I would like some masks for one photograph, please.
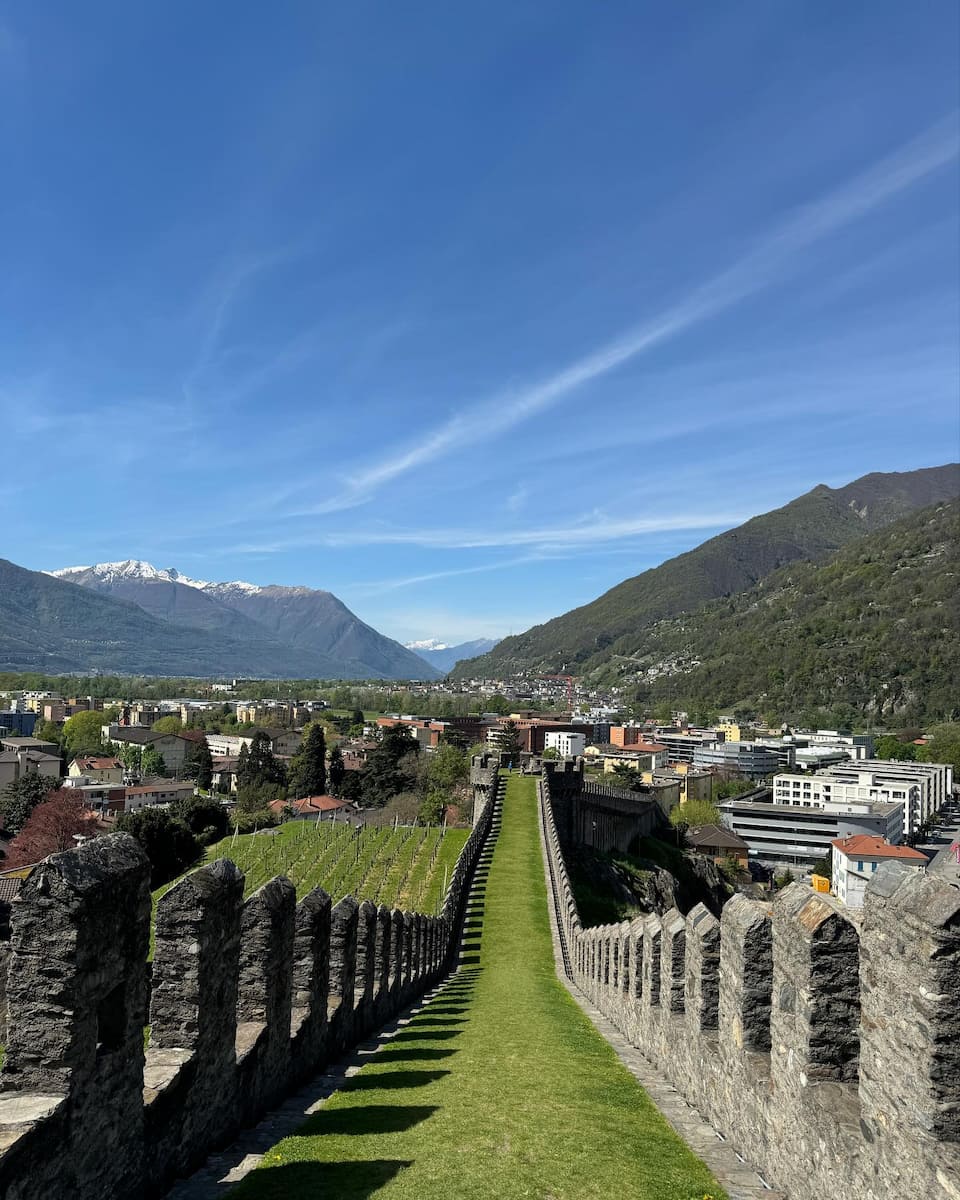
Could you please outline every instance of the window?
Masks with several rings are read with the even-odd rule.
[[[878,862],[873,862],[871,865],[871,870],[872,872],[876,872],[878,866]]]
[[[857,865],[857,869],[862,872],[864,869],[864,864],[863,860],[858,860]]]

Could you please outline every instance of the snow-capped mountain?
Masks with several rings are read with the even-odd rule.
[[[144,560],[129,559],[117,562],[105,562],[92,565],[62,568],[44,573],[59,578],[65,578],[73,582],[81,575],[94,577],[106,583],[111,583],[121,580],[163,581],[177,583],[203,591],[214,591],[230,589],[246,593],[256,593],[262,590],[259,586],[240,580],[221,583],[193,579],[172,568],[159,569]]]
[[[482,638],[452,646],[439,639],[431,638],[406,644],[407,648],[411,650],[436,669],[445,673],[451,670],[459,661],[487,653],[497,645],[497,639]]]
[[[174,568],[159,569],[144,560],[132,559],[57,569],[44,573],[66,582],[136,604],[152,616],[172,625],[206,632],[274,655],[277,665],[274,674],[305,678],[384,678],[397,679],[434,678],[440,673],[419,656],[364,623],[330,592],[302,587],[261,586],[244,581],[214,582],[187,577]]]

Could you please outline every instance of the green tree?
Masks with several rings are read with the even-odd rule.
[[[884,735],[875,739],[874,748],[875,757],[881,759],[903,761],[915,761],[918,756],[918,747],[909,742],[903,742],[898,738],[892,735]]]
[[[722,821],[720,812],[710,801],[690,799],[685,803],[674,808],[670,814],[670,821],[676,825],[683,821],[688,827],[695,827],[708,824],[721,825]]]
[[[341,790],[346,772],[342,752],[338,746],[334,746],[330,753],[328,768],[328,784],[331,794],[337,797],[341,796]]]
[[[65,755],[70,759],[79,755],[99,752],[101,748],[101,728],[108,723],[104,713],[92,711],[82,711],[68,718],[64,725],[62,735],[62,743]]]
[[[33,737],[39,740],[54,743],[59,747],[61,742],[62,730],[60,726],[50,721],[40,720],[36,725],[33,732]]]
[[[514,721],[507,721],[502,728],[499,742],[501,753],[506,756],[511,765],[518,765],[522,747],[518,727]]]
[[[184,768],[186,776],[194,780],[202,791],[209,791],[212,785],[213,767],[213,759],[207,743],[204,739],[193,744],[187,755]]]
[[[295,798],[325,794],[327,782],[326,761],[326,746],[323,726],[318,722],[312,722],[305,728],[302,744],[290,763],[290,790]]]
[[[35,808],[47,798],[50,792],[58,788],[60,781],[31,771],[8,784],[0,794],[0,816],[4,830],[12,836],[20,833]]]
[[[166,765],[163,756],[154,746],[148,744],[141,747],[140,760],[140,770],[142,775],[146,777],[159,776],[163,777],[167,775]]]
[[[416,780],[416,757],[419,753],[419,745],[402,724],[385,728],[377,746],[369,753],[367,762],[362,772],[362,795],[365,803],[379,807],[401,792],[412,790]]]
[[[489,697],[484,703],[485,711],[496,713],[501,716],[505,716],[509,714],[511,710],[511,703],[502,695],[498,693]]]
[[[192,796],[178,802],[173,808],[173,815],[185,824],[203,845],[210,845],[227,835],[229,824],[228,815],[225,807],[215,800],[198,796]]]
[[[560,759],[559,751],[553,747],[547,747],[542,753],[541,758],[545,760],[555,761]]]
[[[174,715],[168,715],[158,719],[152,726],[152,729],[157,732],[167,734],[176,734],[182,731],[183,725],[179,717]]]
[[[441,743],[427,759],[425,781],[428,792],[452,793],[458,786],[469,779],[469,764],[465,754],[452,745]]]
[[[150,861],[151,867],[151,887],[156,888],[174,878],[196,862],[201,852],[200,843],[185,823],[162,809],[149,806],[134,812],[120,814],[117,820],[117,829],[130,834],[139,842]]]

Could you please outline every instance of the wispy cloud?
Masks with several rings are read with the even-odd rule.
[[[282,539],[230,546],[229,553],[256,555],[272,554],[294,549],[323,546],[333,548],[379,545],[410,545],[433,549],[476,549],[521,546],[549,549],[602,544],[624,539],[671,531],[723,529],[742,523],[748,517],[741,513],[714,513],[673,514],[665,516],[610,520],[602,512],[593,513],[578,523],[563,526],[503,530],[371,528],[300,535]]]
[[[801,253],[863,217],[956,159],[960,146],[960,130],[956,113],[945,119],[836,190],[794,211],[780,226],[767,235],[732,266],[690,291],[683,299],[613,341],[529,387],[501,391],[424,433],[420,440],[346,477],[345,490],[320,504],[301,511],[296,515],[322,515],[366,504],[382,486],[407,473],[460,448],[478,445],[545,411],[585,385],[604,376],[699,323],[716,316],[772,285],[796,266]]]

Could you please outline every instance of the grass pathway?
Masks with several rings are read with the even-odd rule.
[[[475,894],[482,904],[468,926],[461,968],[442,991],[294,1135],[275,1146],[233,1194],[239,1200],[367,1200],[520,1200],[701,1200],[724,1195],[706,1168],[682,1143],[555,977],[533,780],[510,777],[501,828],[488,878],[479,870]]]

